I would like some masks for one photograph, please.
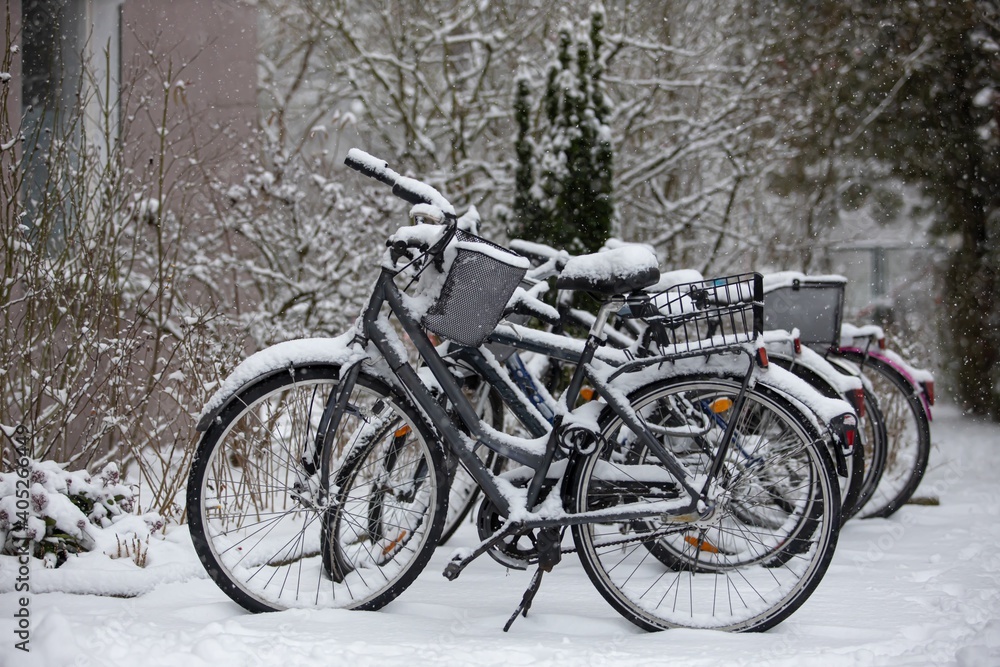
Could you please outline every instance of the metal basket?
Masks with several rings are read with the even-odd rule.
[[[456,234],[457,253],[437,299],[427,311],[422,320],[423,326],[430,331],[460,344],[473,347],[481,345],[496,327],[511,296],[525,274],[526,268],[520,255],[479,237],[459,230]]]
[[[765,314],[764,324],[766,329],[783,329],[789,331],[798,327],[802,343],[813,345],[836,346],[839,342],[843,311],[845,280],[834,277],[813,278],[803,276],[767,289],[764,296]]]
[[[699,355],[736,347],[754,341],[764,328],[762,275],[755,273],[746,273],[675,285],[663,292],[650,295],[648,302],[633,315],[642,317],[649,325],[645,343],[650,352],[659,355],[683,357]]]

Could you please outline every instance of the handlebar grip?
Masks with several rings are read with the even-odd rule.
[[[397,197],[413,205],[422,204],[428,204],[438,207],[445,215],[455,216],[455,211],[449,201],[434,188],[418,180],[402,176],[391,169],[386,162],[356,148],[352,148],[345,159],[345,165],[363,174],[392,187],[392,193]]]
[[[397,182],[392,184],[392,194],[397,197],[413,205],[422,204],[436,204],[432,200],[408,188],[402,183]]]
[[[345,160],[345,165],[369,177],[377,180],[389,186],[395,186],[396,182],[396,174],[388,168],[388,164],[383,160],[379,160],[368,154],[356,149],[352,149],[348,154]]]

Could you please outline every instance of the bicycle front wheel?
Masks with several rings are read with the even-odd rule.
[[[338,366],[309,366],[264,378],[243,390],[204,434],[197,448],[188,487],[189,526],[195,549],[211,577],[227,595],[251,612],[314,607],[377,609],[396,597],[412,582],[426,564],[439,539],[444,518],[447,492],[442,453],[423,433],[414,414],[381,383],[362,374],[355,385],[329,452],[330,478],[325,485],[313,464],[317,434],[326,403],[340,391]]]
[[[733,414],[740,381],[726,378],[694,377],[665,380],[634,391],[630,398],[633,409],[653,434],[694,476],[706,473],[729,420],[736,420],[734,435],[718,483],[717,511],[708,520],[692,524],[673,524],[655,519],[576,526],[573,535],[585,570],[605,599],[628,620],[648,630],[684,627],[756,632],[776,625],[807,600],[824,575],[834,551],[840,523],[840,489],[827,447],[787,401],[761,388],[749,391],[743,411]],[[653,472],[662,465],[615,416],[603,423],[605,451],[578,461],[570,475],[575,512],[659,502],[683,494]]]

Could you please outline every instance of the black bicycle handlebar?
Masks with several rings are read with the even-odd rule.
[[[435,206],[440,209],[446,216],[455,217],[455,212],[453,206],[441,193],[431,186],[418,180],[402,176],[389,168],[387,162],[358,149],[351,149],[345,160],[345,165],[369,177],[391,186],[393,195],[413,205],[424,204]]]
[[[375,158],[365,153],[363,154],[371,159],[364,159],[356,154],[364,152],[352,148],[345,160],[345,165],[369,177],[379,181],[391,187],[395,185],[395,178],[391,175],[386,162],[381,160],[381,168],[377,164]]]

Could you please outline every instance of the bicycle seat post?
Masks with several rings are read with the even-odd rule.
[[[602,346],[606,340],[603,332],[608,320],[613,312],[619,311],[624,303],[624,298],[616,294],[602,304],[594,321],[590,328],[580,360],[576,367],[565,395],[567,408],[572,409],[579,397],[585,375],[585,366],[592,361],[598,347]]]

